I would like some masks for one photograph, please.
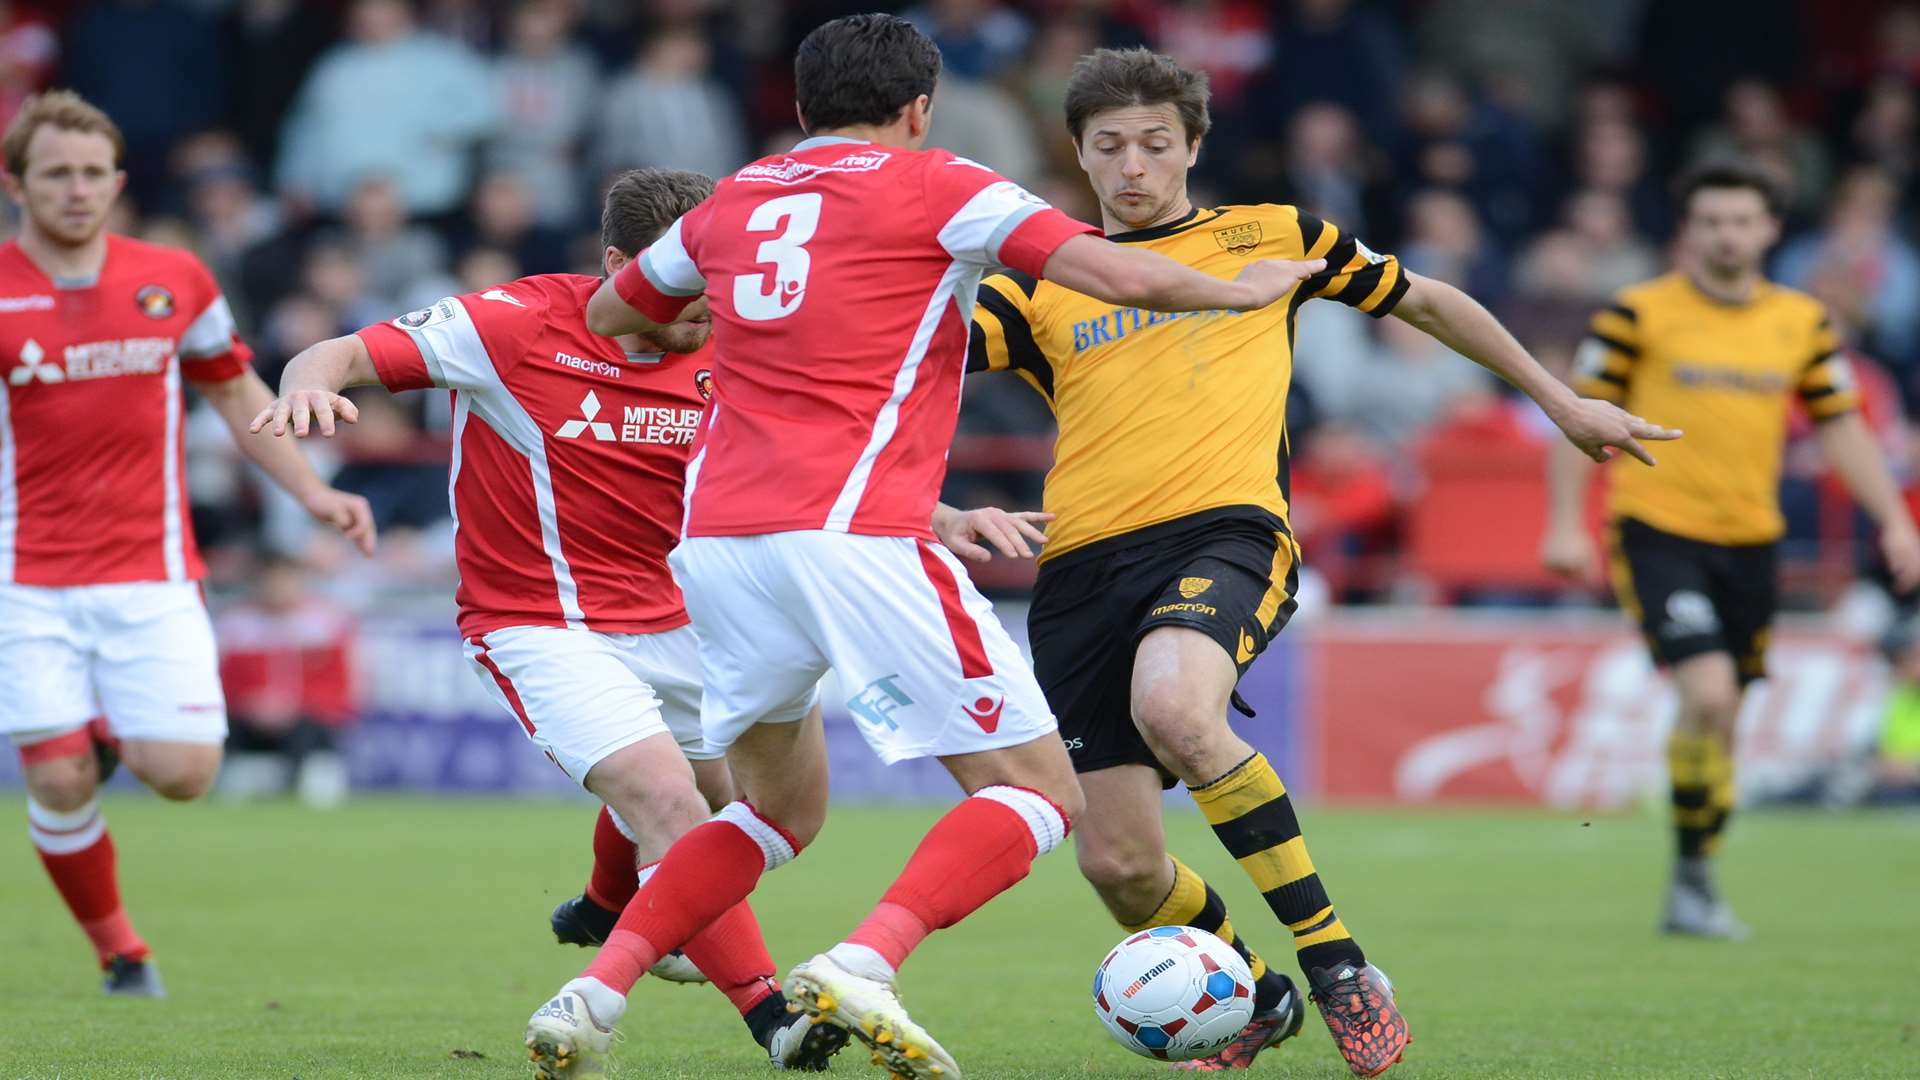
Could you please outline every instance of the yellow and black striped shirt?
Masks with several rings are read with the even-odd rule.
[[[1326,258],[1328,267],[1275,305],[1253,312],[1214,311],[1173,314],[1118,307],[1012,271],[983,281],[974,315],[967,370],[1013,370],[1036,388],[1054,411],[1060,429],[1054,464],[1045,481],[1044,507],[1056,515],[1042,559],[1051,560],[1077,548],[1202,512],[1231,506],[1284,521],[1287,513],[1286,396],[1290,385],[1295,314],[1306,299],[1331,298],[1379,317],[1394,309],[1408,285],[1397,259],[1375,253],[1334,226],[1292,206],[1263,204],[1195,210],[1179,222],[1109,237],[1116,242],[1141,244],[1204,272],[1231,279],[1254,259]]]
[[[1790,400],[1795,393],[1817,421],[1844,415],[1858,406],[1850,370],[1821,304],[1802,292],[1765,282],[1748,302],[1730,303],[1708,296],[1683,273],[1673,273],[1627,288],[1594,317],[1576,362],[1574,386],[1579,393],[1612,401],[1655,423],[1684,429],[1684,438],[1652,448],[1660,464],[1651,470],[1621,454],[1611,468],[1610,512],[1633,518],[1661,530],[1708,543],[1743,545],[1772,542],[1785,531],[1777,495]]]

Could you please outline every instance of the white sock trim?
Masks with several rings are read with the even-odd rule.
[[[861,944],[842,942],[829,949],[826,955],[838,966],[847,972],[891,985],[895,980],[897,972],[876,949]]]
[[[618,812],[609,805],[605,807],[611,821],[624,838],[631,843],[638,843],[637,835],[629,824],[622,818]]]
[[[562,987],[562,992],[570,991],[580,996],[587,1006],[591,1022],[604,1029],[611,1029],[621,1018],[627,1005],[627,998],[596,978],[583,976],[570,981]]]
[[[765,857],[764,869],[771,870],[791,861],[797,854],[797,850],[782,831],[762,817],[744,802],[736,801],[729,804],[716,814],[713,820],[726,822],[735,826],[755,841]]]
[[[1037,848],[1036,855],[1044,855],[1060,845],[1067,835],[1068,825],[1060,810],[1045,796],[1030,789],[1003,785],[994,785],[977,790],[972,797],[1001,803],[1018,813],[1030,830]]]
[[[80,808],[66,812],[51,810],[29,797],[28,802],[29,835],[35,847],[46,854],[57,855],[73,854],[91,847],[105,835],[106,825],[96,800],[90,800]]]

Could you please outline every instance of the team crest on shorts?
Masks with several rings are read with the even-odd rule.
[[[165,319],[174,314],[176,308],[173,294],[162,285],[150,284],[142,287],[136,292],[135,300],[141,311],[149,317],[156,319]]]
[[[1236,255],[1245,256],[1251,253],[1263,239],[1263,229],[1261,223],[1256,221],[1226,228],[1214,230],[1213,234],[1219,244],[1226,250]]]
[[[1191,576],[1182,578],[1178,585],[1179,594],[1185,599],[1190,599],[1207,591],[1213,585],[1213,579],[1204,577]]]
[[[714,390],[714,381],[712,372],[708,369],[701,369],[695,372],[694,379],[697,389],[704,401],[711,401]]]

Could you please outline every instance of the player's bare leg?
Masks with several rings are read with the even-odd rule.
[[[1292,931],[1298,959],[1334,1041],[1352,1071],[1361,1076],[1376,1076],[1398,1061],[1411,1037],[1384,975],[1370,964],[1337,915],[1314,868],[1287,790],[1267,761],[1233,731],[1226,718],[1237,671],[1231,657],[1209,635],[1183,626],[1158,626],[1142,637],[1136,656],[1130,699],[1135,723],[1159,760],[1185,783],[1224,847],[1247,871],[1277,917]],[[1268,1033],[1284,1039],[1282,1024]]]
[[[1674,665],[1671,674],[1681,703],[1668,751],[1677,852],[1663,923],[1665,932],[1729,940],[1745,939],[1749,932],[1719,895],[1711,864],[1734,806],[1733,741],[1742,695],[1733,657],[1723,650],[1693,656]]]
[[[678,759],[684,783],[675,797],[677,820],[697,826],[671,845],[622,913],[604,947],[580,978],[570,981],[530,1022],[528,1033],[539,1077],[595,1077],[633,982],[679,947],[740,1004],[749,996],[754,1000],[744,1008],[765,1012],[776,1021],[786,1020],[773,990],[771,962],[745,898],[767,863],[758,842],[771,838],[789,857],[799,847],[745,803],[735,802],[710,821],[690,768],[668,737],[659,737]],[[762,725],[751,730],[729,752],[757,764],[763,781],[757,789],[745,780],[748,770],[734,764],[744,791],[766,791],[766,801],[801,822],[808,840],[817,832],[825,810],[826,756],[818,709],[798,723]],[[787,1067],[818,1069],[845,1041],[834,1032],[815,1033],[805,1023],[785,1022],[767,1031],[768,1054]],[[745,870],[738,858],[727,865],[728,841],[750,844],[751,880],[730,877],[715,890],[702,872],[716,859],[724,870]],[[622,769],[621,780],[603,783],[599,792],[618,810],[634,773]],[[765,970],[758,981],[727,978],[726,971]],[[759,835],[750,836],[728,822],[743,820]],[[656,892],[671,895],[656,905]],[[650,889],[655,874],[662,875],[659,885]]]
[[[73,917],[92,942],[105,975],[102,987],[112,995],[144,997],[166,996],[146,943],[134,929],[119,896],[115,848],[96,798],[100,775],[92,739],[84,728],[43,739],[29,740],[20,746],[29,801],[29,831],[44,866]]]
[[[1243,956],[1255,978],[1255,1015],[1241,1035],[1215,1055],[1175,1067],[1208,1072],[1249,1067],[1259,1053],[1299,1033],[1304,1016],[1304,1000],[1290,979],[1274,970],[1237,935],[1221,897],[1199,875],[1169,854],[1162,819],[1162,776],[1152,767],[1130,763],[1080,774],[1087,810],[1075,835],[1078,866],[1119,925],[1130,933],[1162,925],[1191,925],[1219,936]]]
[[[223,750],[219,744],[156,740],[126,739],[120,743],[119,754],[122,764],[147,787],[163,798],[176,801],[190,801],[204,795],[212,786],[222,762]]]
[[[932,827],[880,902],[844,942],[796,967],[788,979],[787,995],[811,1015],[845,1027],[873,1050],[873,1062],[895,1075],[916,1078],[959,1076],[954,1058],[902,1009],[894,989],[895,974],[905,959],[930,932],[951,926],[1026,876],[1034,859],[1059,844],[1085,803],[1058,735],[1049,734],[1019,745],[940,758],[969,796]]]

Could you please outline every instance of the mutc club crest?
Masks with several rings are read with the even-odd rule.
[[[1214,581],[1210,578],[1193,576],[1182,578],[1178,585],[1179,594],[1185,599],[1190,599],[1203,593],[1209,589]]]
[[[1236,255],[1247,256],[1260,244],[1263,238],[1262,225],[1256,221],[1212,231],[1217,242],[1226,250]]]

